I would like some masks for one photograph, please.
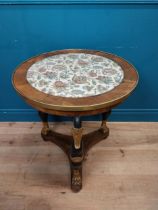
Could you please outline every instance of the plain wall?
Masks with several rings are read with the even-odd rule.
[[[38,54],[54,50],[72,48],[95,49],[113,53],[124,58],[134,65],[138,71],[140,77],[139,84],[134,93],[121,105],[116,108],[112,113],[111,120],[116,121],[158,121],[158,28],[158,1],[125,1],[99,1],[95,0],[89,1],[38,1],[13,1],[4,1],[0,0],[0,121],[39,121],[36,111],[26,104],[23,100],[15,91],[12,86],[11,79],[12,73],[19,64],[30,57]],[[99,117],[89,117],[88,120],[95,120],[100,119]],[[66,119],[54,117],[53,120],[64,120]]]

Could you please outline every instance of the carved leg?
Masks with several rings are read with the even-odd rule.
[[[71,187],[73,191],[78,192],[82,187],[82,162],[84,158],[84,153],[83,148],[82,137],[83,129],[81,126],[81,121],[79,117],[75,117],[74,120],[74,128],[72,129],[73,141],[71,148],[70,154],[70,158],[71,176]]]
[[[110,132],[109,131],[109,127],[108,129],[106,122],[107,124],[107,120],[110,114],[111,114],[111,109],[110,111],[103,113],[102,116],[101,131],[104,133]]]
[[[48,122],[48,114],[40,111],[38,112],[43,124],[43,127],[41,131],[41,134],[46,135],[48,134],[50,130]]]

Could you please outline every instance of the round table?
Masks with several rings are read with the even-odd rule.
[[[31,106],[38,110],[41,119],[43,123],[43,127],[41,131],[41,135],[44,140],[53,142],[63,149],[69,158],[71,171],[71,189],[76,192],[82,188],[82,163],[87,152],[91,146],[104,139],[109,135],[109,130],[106,124],[108,116],[110,115],[111,109],[124,101],[135,88],[138,82],[138,74],[133,66],[124,59],[112,54],[95,50],[69,49],[50,52],[33,57],[19,65],[13,75],[12,81],[15,89],[23,98]],[[52,115],[69,116],[73,117],[73,121],[72,136],[64,135],[56,132],[49,128],[48,115]],[[100,128],[94,132],[83,135],[84,131],[81,122],[81,116],[91,115],[95,115],[100,113],[102,116],[102,120]]]

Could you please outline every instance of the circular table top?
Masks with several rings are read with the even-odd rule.
[[[48,109],[66,111],[84,111],[105,108],[109,106],[114,106],[122,101],[133,91],[137,84],[138,80],[138,75],[133,66],[123,59],[115,55],[99,51],[89,50],[60,50],[39,55],[28,60],[21,64],[16,70],[13,75],[13,84],[18,93],[31,103],[36,104],[36,108],[40,107]]]
[[[113,89],[121,83],[124,77],[124,73],[120,65],[113,61],[107,58],[97,55],[90,54],[86,53],[79,53],[71,53],[59,54],[45,58],[37,62],[30,66],[27,72],[26,78],[30,85],[41,92],[55,96],[67,97],[78,98],[84,97],[93,96],[105,93]]]

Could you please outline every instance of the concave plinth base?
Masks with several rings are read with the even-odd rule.
[[[50,129],[48,129],[46,133],[42,132],[41,134],[44,141],[49,141],[54,143],[62,149],[67,155],[70,163],[71,175],[71,188],[74,192],[78,192],[82,187],[82,164],[86,155],[86,154],[88,151],[92,146],[108,137],[109,133],[109,129],[104,125],[104,127],[102,127],[99,129],[88,134],[82,136],[82,140],[81,145],[79,149],[76,149],[74,146],[74,141],[73,136],[66,135],[55,132]]]

